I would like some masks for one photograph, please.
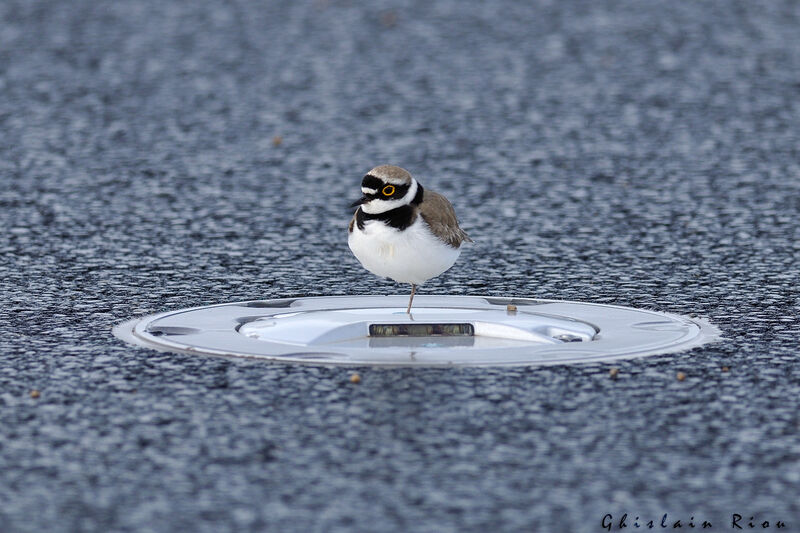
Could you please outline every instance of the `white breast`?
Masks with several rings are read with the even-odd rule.
[[[349,233],[348,242],[350,249],[365,268],[374,274],[383,277],[387,277],[399,282],[419,285],[449,269],[455,262],[460,254],[460,249],[449,246],[433,235],[427,224],[418,216],[414,223],[404,230],[400,231],[377,220],[365,220],[363,231],[354,223],[353,231]]]

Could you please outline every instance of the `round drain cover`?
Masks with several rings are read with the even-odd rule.
[[[607,305],[533,299],[462,296],[417,296],[410,317],[405,312],[408,296],[356,296],[352,297],[319,297],[238,302],[167,312],[129,321],[114,327],[114,335],[129,342],[164,351],[256,358],[274,361],[323,364],[406,366],[448,366],[533,365],[593,362],[682,351],[717,339],[719,332],[712,324],[678,315]]]

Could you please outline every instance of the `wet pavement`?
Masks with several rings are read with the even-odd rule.
[[[649,520],[711,521],[715,530],[729,529],[732,514],[788,523],[784,531],[800,531],[800,349],[800,220],[800,5],[794,2],[633,3],[629,2],[415,2],[359,4],[328,1],[269,6],[241,1],[70,3],[13,0],[0,4],[0,460],[0,531],[197,531],[600,531],[604,514]],[[351,369],[280,365],[159,353],[123,344],[111,336],[111,326],[130,317],[170,309],[248,299],[318,295],[405,293],[407,289],[364,272],[345,244],[350,202],[365,171],[380,163],[401,164],[425,185],[449,196],[474,243],[449,272],[422,287],[421,294],[511,295],[616,304],[703,316],[722,328],[726,341],[684,353],[611,364],[505,369],[359,369],[360,383],[350,382]]]

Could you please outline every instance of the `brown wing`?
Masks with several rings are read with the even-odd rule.
[[[449,201],[441,194],[425,189],[423,200],[418,207],[419,213],[437,237],[450,246],[457,248],[465,241],[472,242],[468,235],[459,227],[456,215],[453,207]]]

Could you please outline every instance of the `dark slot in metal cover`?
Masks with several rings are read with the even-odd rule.
[[[449,336],[474,336],[474,329],[473,325],[468,323],[426,324],[412,324],[405,323],[401,324],[369,324],[369,337],[395,337],[399,336],[410,337]]]

